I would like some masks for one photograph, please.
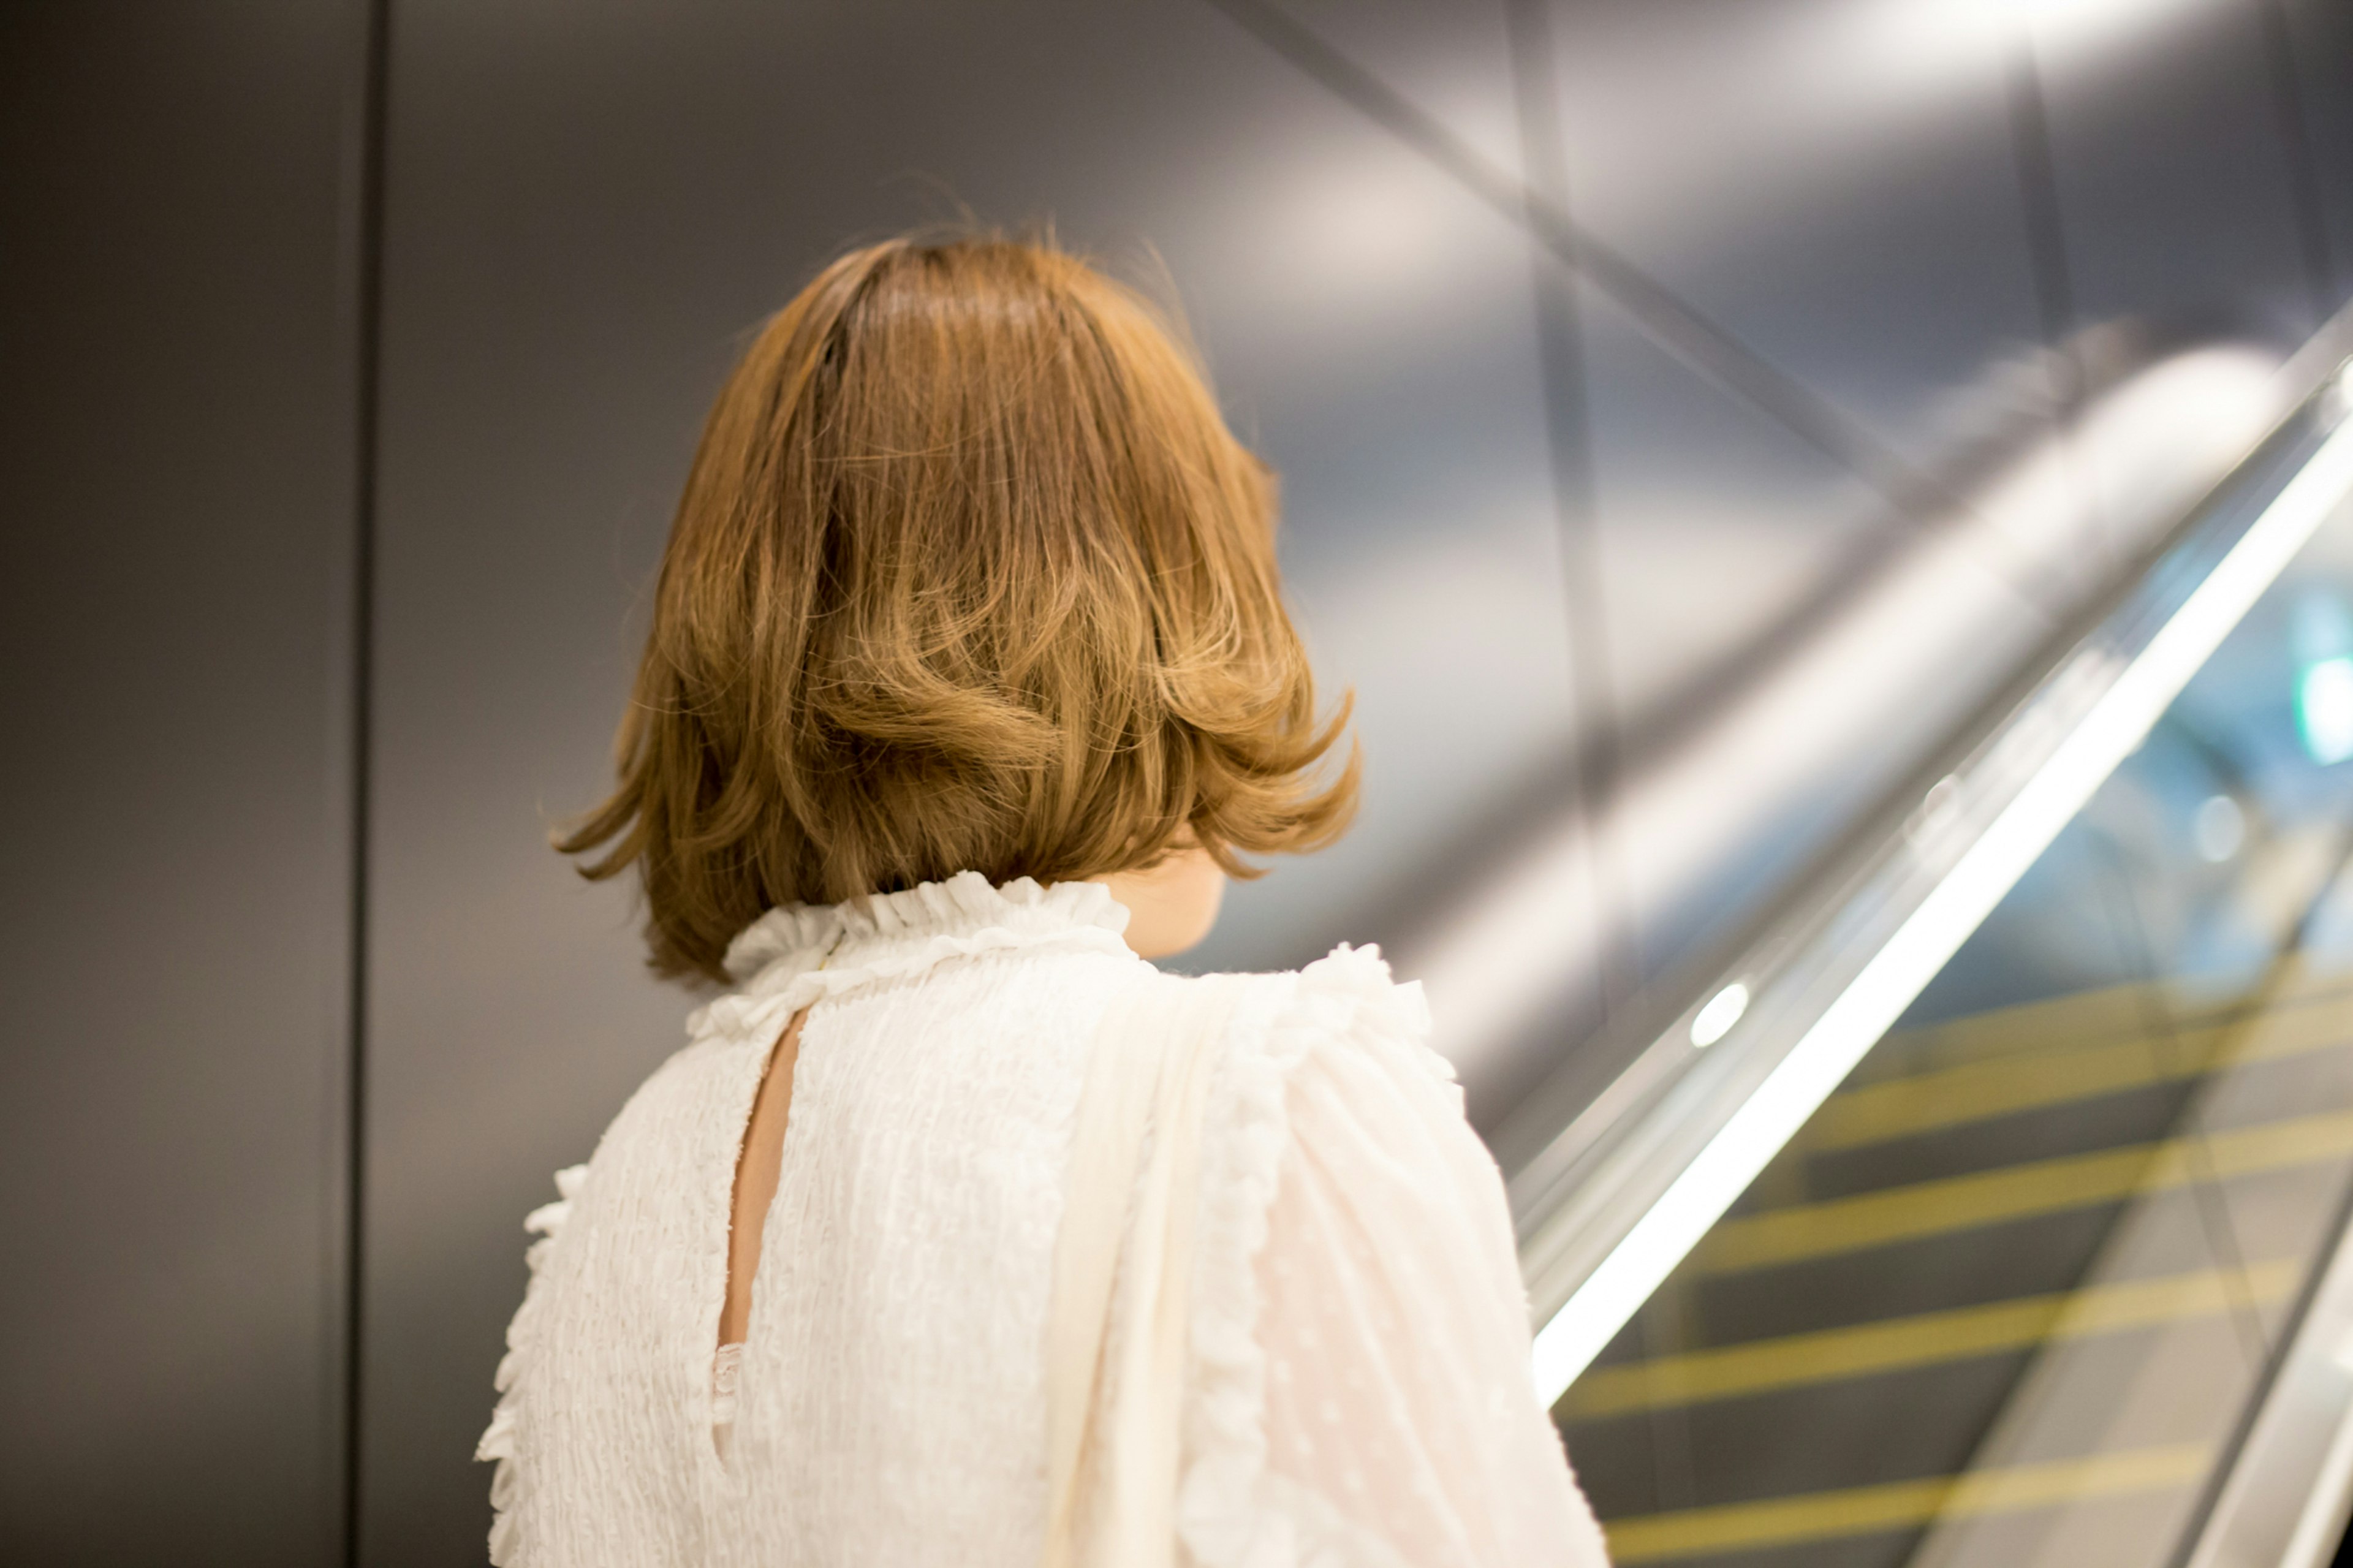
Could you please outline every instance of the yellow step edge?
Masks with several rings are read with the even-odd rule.
[[[2208,1173],[2223,1178],[2288,1168],[2353,1155],[2353,1112],[2337,1112],[2230,1130],[2200,1138],[2184,1138],[2035,1162],[1722,1221],[1693,1252],[1689,1267],[1706,1273],[1734,1272],[1930,1237],[2109,1202],[2179,1186]]]
[[[2353,1044],[2353,1009],[2328,998],[2284,1009],[2275,1017],[2185,1029],[2167,1039],[2143,1037],[1992,1059],[1873,1084],[1840,1094],[1825,1104],[1799,1140],[1807,1151],[1826,1152],[1863,1146],[1982,1120],[2199,1076],[2220,1064],[2276,1060]]]
[[[1933,1071],[2039,1052],[2059,1042],[2105,1042],[2144,1035],[2152,1006],[2160,1008],[2179,1028],[2206,1027],[2242,1023],[2268,1009],[2353,999],[2353,970],[2336,968],[2315,971],[2295,958],[2286,975],[2263,987],[2262,996],[2234,995],[2200,998],[2182,994],[2179,987],[2140,982],[2020,1004],[1894,1033],[1863,1064],[1857,1082],[1888,1081],[1880,1075],[1893,1071]]]
[[[1588,1372],[1554,1409],[1558,1420],[1591,1420],[1642,1410],[1671,1407],[1945,1363],[2027,1347],[2047,1341],[2084,1338],[2284,1300],[2295,1290],[2303,1270],[2299,1260],[2283,1259],[2254,1266],[2241,1276],[2210,1269],[1983,1304],[1662,1357]]]
[[[2091,1500],[2188,1487],[2202,1478],[2210,1457],[2204,1445],[2178,1445],[1969,1472],[1965,1474],[1623,1518],[1603,1523],[1612,1562],[1620,1564],[1790,1544],[1923,1526],[1936,1521],[2056,1507]]]

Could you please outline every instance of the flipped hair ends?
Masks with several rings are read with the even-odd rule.
[[[655,970],[722,980],[728,942],[768,908],[896,890],[965,870],[1051,883],[1142,868],[1194,841],[1237,878],[1261,874],[1240,856],[1319,848],[1344,831],[1356,804],[1357,753],[1330,763],[1351,704],[1319,718],[1305,654],[1282,605],[1274,548],[1274,476],[1231,436],[1180,329],[1141,296],[1051,246],[978,236],[930,242],[903,237],[842,255],[759,331],[709,414],[667,544],[642,660],[617,739],[618,788],[555,845],[592,879],[638,870]]]

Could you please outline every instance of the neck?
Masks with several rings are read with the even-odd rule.
[[[1227,879],[1221,870],[1206,852],[1197,847],[1176,851],[1152,866],[1096,878],[1131,914],[1124,938],[1134,952],[1149,960],[1186,952],[1205,938],[1216,921]]]

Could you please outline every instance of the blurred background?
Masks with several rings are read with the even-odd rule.
[[[745,333],[844,245],[958,214],[1055,236],[1182,307],[1238,431],[1283,476],[1282,563],[1323,681],[1354,689],[1366,765],[1362,823],[1339,848],[1237,889],[1197,968],[1294,966],[1348,939],[1427,982],[1475,1121],[1509,1172],[1704,978],[2165,534],[2275,416],[2273,374],[2353,293],[2353,9],[2333,0],[1155,0],[1113,5],[183,0],[10,5],[0,18],[0,663],[10,714],[0,795],[0,1557],[16,1563],[465,1563],[481,1561],[489,1473],[469,1462],[522,1275],[521,1219],[681,1037],[691,997],[646,975],[625,889],[583,885],[545,846],[550,826],[600,798],[652,573],[702,413]],[[2003,928],[2062,992],[2105,973],[2025,920]],[[2276,620],[2353,653],[2340,598]],[[2193,746],[2173,794],[2212,795]],[[1967,1012],[1967,965],[1928,1003]]]

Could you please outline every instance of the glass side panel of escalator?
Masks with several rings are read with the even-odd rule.
[[[2340,507],[2204,667],[2150,733],[1855,1070],[1557,1405],[1554,1413],[1620,1563],[1825,1568],[2158,1568],[2174,1559],[2301,1294],[2341,1228],[2353,1168],[2353,517]]]

